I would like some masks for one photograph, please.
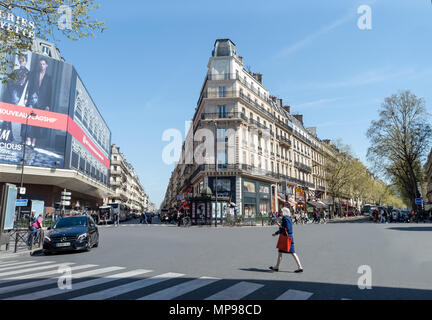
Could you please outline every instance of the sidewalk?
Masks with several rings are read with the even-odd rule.
[[[364,223],[369,221],[370,220],[369,216],[351,216],[353,217],[349,217],[345,218],[346,217],[341,218],[337,217],[330,220],[327,220],[327,223],[355,223],[353,222],[360,223]]]

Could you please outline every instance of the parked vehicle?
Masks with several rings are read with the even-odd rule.
[[[362,210],[362,214],[366,216],[371,216],[373,212],[377,209],[377,206],[368,204],[364,205],[364,206]]]
[[[99,233],[96,224],[92,218],[88,216],[75,216],[71,217],[66,217],[57,221],[53,227],[48,228],[48,233],[44,236],[43,251],[46,255],[56,252],[76,250],[81,250],[90,251],[92,247],[98,247],[99,243]]]

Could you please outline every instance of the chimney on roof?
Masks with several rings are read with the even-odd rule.
[[[283,99],[277,99],[278,102],[280,107],[282,108],[283,106]]]
[[[309,127],[308,130],[312,135],[316,137],[317,135],[317,128],[315,127]]]
[[[259,73],[253,73],[253,77],[260,83],[262,84],[262,79],[263,75]]]
[[[283,106],[283,108],[287,113],[291,113],[290,112],[291,107],[289,106]]]
[[[330,139],[323,139],[322,141],[326,144],[330,144]]]
[[[303,115],[299,114],[295,114],[293,115],[295,119],[296,118],[300,123],[301,121],[302,126],[303,124]]]

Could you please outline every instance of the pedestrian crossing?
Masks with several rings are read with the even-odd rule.
[[[132,270],[119,266],[101,266],[94,264],[84,264],[80,265],[72,262],[61,263],[54,261],[43,261],[37,262],[33,261],[9,261],[0,263],[0,300],[36,300],[40,299],[55,300],[104,300],[111,299],[134,300],[174,300],[178,299],[211,300],[307,300],[314,297],[314,293],[290,288],[277,288],[272,295],[268,296],[270,284],[264,284],[258,280],[226,280],[209,276],[191,277],[185,274],[172,272],[161,273],[154,270],[137,268]],[[58,285],[65,278],[64,267],[69,267],[71,281],[71,285],[68,289]]]

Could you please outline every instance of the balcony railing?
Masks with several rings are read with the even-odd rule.
[[[226,119],[240,119],[241,117],[241,113],[230,112],[227,112],[223,113],[205,113],[201,114],[201,120],[207,120]]]
[[[310,172],[312,172],[312,168],[308,166],[303,164],[296,161],[295,163],[294,161],[294,166],[303,170]]]
[[[208,74],[207,76],[207,80],[212,80],[210,81],[217,80],[232,80],[236,79],[236,74],[230,73],[226,73],[224,74]]]

